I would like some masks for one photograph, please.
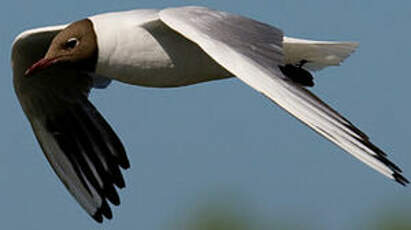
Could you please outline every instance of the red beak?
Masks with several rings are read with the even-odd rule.
[[[59,60],[56,58],[43,58],[34,64],[25,71],[24,75],[27,77],[34,74],[35,73],[45,69],[54,64]]]

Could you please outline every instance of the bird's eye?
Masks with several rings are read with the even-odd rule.
[[[79,43],[79,40],[76,38],[71,38],[67,40],[64,44],[64,48],[67,49],[72,49],[76,47]]]

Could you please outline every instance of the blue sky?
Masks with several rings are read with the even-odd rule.
[[[103,12],[140,8],[159,8],[184,5],[202,5],[248,16],[283,29],[287,36],[324,40],[351,40],[360,42],[359,49],[339,67],[332,67],[315,74],[316,87],[312,90],[369,135],[372,140],[389,154],[391,159],[402,167],[406,176],[411,177],[411,125],[408,120],[411,115],[409,99],[411,46],[409,29],[411,2],[391,3],[384,1],[325,1],[267,0],[185,1],[181,0],[155,1],[144,0],[102,1],[39,1],[17,0],[1,4],[0,29],[2,36],[0,43],[0,92],[1,116],[0,181],[2,188],[0,199],[1,229],[163,229],[171,223],[188,218],[196,208],[208,200],[240,200],[256,213],[271,220],[293,218],[319,229],[356,229],[364,219],[371,221],[385,210],[404,210],[411,205],[411,195],[408,188],[404,188],[389,180],[353,158],[300,123],[258,93],[236,79],[217,81],[177,89],[155,89],[114,83],[106,90],[95,90],[90,98],[114,128],[125,144],[132,167],[124,173],[128,187],[120,192],[122,205],[113,209],[115,218],[103,225],[95,224],[71,197],[52,171],[35,140],[28,122],[19,106],[13,90],[10,62],[10,47],[15,36],[26,29],[65,23]]]

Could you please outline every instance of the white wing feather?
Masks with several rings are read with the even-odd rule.
[[[226,69],[243,81],[272,100],[307,125],[352,155],[386,176],[402,184],[409,183],[400,173],[400,169],[391,162],[385,158],[385,154],[370,142],[367,136],[355,127],[348,121],[310,92],[289,80],[278,70],[278,65],[283,64],[282,41],[277,38],[282,36],[282,32],[276,28],[239,16],[199,7],[186,7],[182,8],[167,9],[160,12],[160,17],[167,25],[187,38],[198,44],[201,48]],[[271,40],[267,40],[267,34],[271,35]]]

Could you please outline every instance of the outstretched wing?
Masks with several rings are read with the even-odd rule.
[[[130,166],[123,146],[113,130],[91,103],[87,99],[89,91],[93,83],[93,77],[74,72],[61,73],[56,70],[42,72],[37,75],[26,78],[24,74],[25,70],[45,54],[53,37],[66,26],[57,26],[31,30],[23,33],[17,37],[13,45],[12,56],[12,62],[14,78],[14,87],[20,103],[31,124],[36,137],[42,149],[53,169],[69,191],[85,210],[98,222],[102,222],[103,216],[110,219],[112,215],[107,200],[117,206],[120,202],[115,186],[121,188],[125,186],[124,180],[120,171],[120,167],[125,169]]]
[[[200,7],[187,7],[183,8],[172,8],[160,11],[160,19],[171,28],[197,44],[217,62],[244,82],[263,94],[301,121],[357,158],[386,176],[404,185],[409,181],[401,175],[401,170],[394,164],[386,158],[386,154],[369,141],[368,137],[350,122],[335,111],[306,89],[296,84],[281,73],[278,66],[283,64],[282,31],[271,26],[240,16]]]

